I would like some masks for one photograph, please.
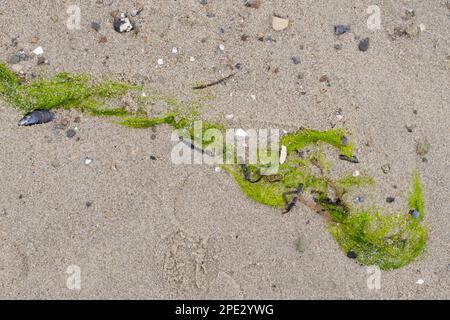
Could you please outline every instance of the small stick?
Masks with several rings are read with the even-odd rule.
[[[223,78],[211,83],[197,86],[193,87],[194,90],[198,90],[205,89],[209,87],[211,87],[222,83],[226,81],[235,76],[236,73],[233,73],[227,76],[228,77]]]

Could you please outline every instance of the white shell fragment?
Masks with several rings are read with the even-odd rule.
[[[285,29],[289,26],[289,21],[288,19],[284,19],[279,17],[273,16],[272,25],[273,29],[276,31],[281,31]]]
[[[33,50],[33,53],[36,55],[41,55],[45,52],[44,51],[42,47],[37,47],[37,48]]]

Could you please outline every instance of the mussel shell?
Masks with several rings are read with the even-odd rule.
[[[19,121],[18,125],[21,126],[29,126],[38,124],[42,124],[50,122],[54,119],[54,115],[51,111],[47,110],[36,110],[30,113],[29,113],[23,118]]]

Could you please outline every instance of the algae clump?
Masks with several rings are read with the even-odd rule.
[[[6,101],[23,113],[25,114],[38,109],[69,109],[76,108],[85,111],[97,112],[101,113],[100,108],[106,100],[123,97],[129,91],[141,89],[141,87],[124,83],[105,80],[98,83],[94,83],[89,75],[75,75],[65,72],[59,73],[51,77],[34,80],[30,83],[21,84],[18,78],[12,73],[2,64],[0,64],[0,93]],[[122,114],[122,111],[117,112],[111,111],[112,115]],[[105,110],[103,115],[108,115]]]
[[[422,252],[426,242],[427,236],[426,228],[420,224],[423,217],[423,201],[418,174],[414,173],[413,178],[413,191],[409,199],[409,206],[420,213],[419,217],[415,218],[407,212],[387,215],[382,215],[375,209],[367,211],[359,211],[351,213],[340,223],[331,223],[329,229],[331,233],[341,247],[345,252],[352,251],[356,254],[356,260],[363,265],[377,265],[380,269],[385,270],[397,269],[404,266],[414,260]]]

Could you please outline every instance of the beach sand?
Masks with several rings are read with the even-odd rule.
[[[198,0],[130,1],[108,0],[98,1],[4,0],[0,2],[0,60],[6,62],[22,48],[31,57],[20,64],[26,73],[70,71],[138,83],[183,101],[195,100],[192,83],[214,81],[236,71],[235,77],[208,90],[216,97],[206,102],[209,107],[202,110],[202,118],[223,123],[230,128],[277,128],[290,131],[302,127],[325,130],[336,126],[348,129],[357,140],[356,152],[361,162],[357,165],[332,160],[335,174],[364,169],[377,180],[377,187],[364,193],[365,205],[374,204],[390,212],[405,210],[414,168],[420,173],[425,199],[425,222],[430,233],[425,252],[414,262],[401,269],[381,273],[381,288],[372,290],[366,285],[371,271],[348,258],[328,232],[325,219],[301,205],[287,215],[247,199],[229,175],[208,165],[174,165],[171,161],[170,127],[136,130],[119,127],[109,119],[91,117],[76,111],[56,111],[57,119],[69,118],[69,128],[76,128],[76,137],[69,139],[53,123],[26,128],[16,126],[21,114],[2,100],[0,106],[0,299],[201,299],[450,299],[450,120],[450,8],[442,1],[362,1],[356,0],[262,1],[259,8],[247,8],[242,1],[209,0],[205,6]],[[120,34],[113,30],[111,11],[129,12],[139,8],[145,9],[134,19],[140,31]],[[413,23],[423,28],[417,36],[389,37],[394,27]],[[81,30],[67,28],[68,6],[75,4],[81,9]],[[367,7],[377,4],[381,11],[381,30],[369,30]],[[416,152],[416,142],[424,136],[432,145],[425,162]],[[281,31],[272,30],[273,14],[290,19],[289,27]],[[32,51],[41,45],[50,64],[39,67]],[[72,270],[81,271],[80,288],[70,286]],[[351,30],[337,38],[333,26],[347,23]],[[358,51],[359,39],[370,37],[369,51]],[[258,41],[257,33],[271,34],[274,41]],[[410,21],[402,17],[408,8],[416,10]],[[295,246],[300,238],[306,244],[302,253]],[[102,24],[99,32],[90,28],[93,20]],[[380,168],[386,163],[392,168],[386,175]],[[384,199],[390,195],[397,199],[390,205]],[[85,166],[85,157],[93,158],[92,164]],[[298,56],[302,62],[294,65],[292,57]],[[240,62],[241,70],[228,67]],[[330,83],[318,81],[325,74]],[[102,36],[107,36],[107,43],[98,42]]]

